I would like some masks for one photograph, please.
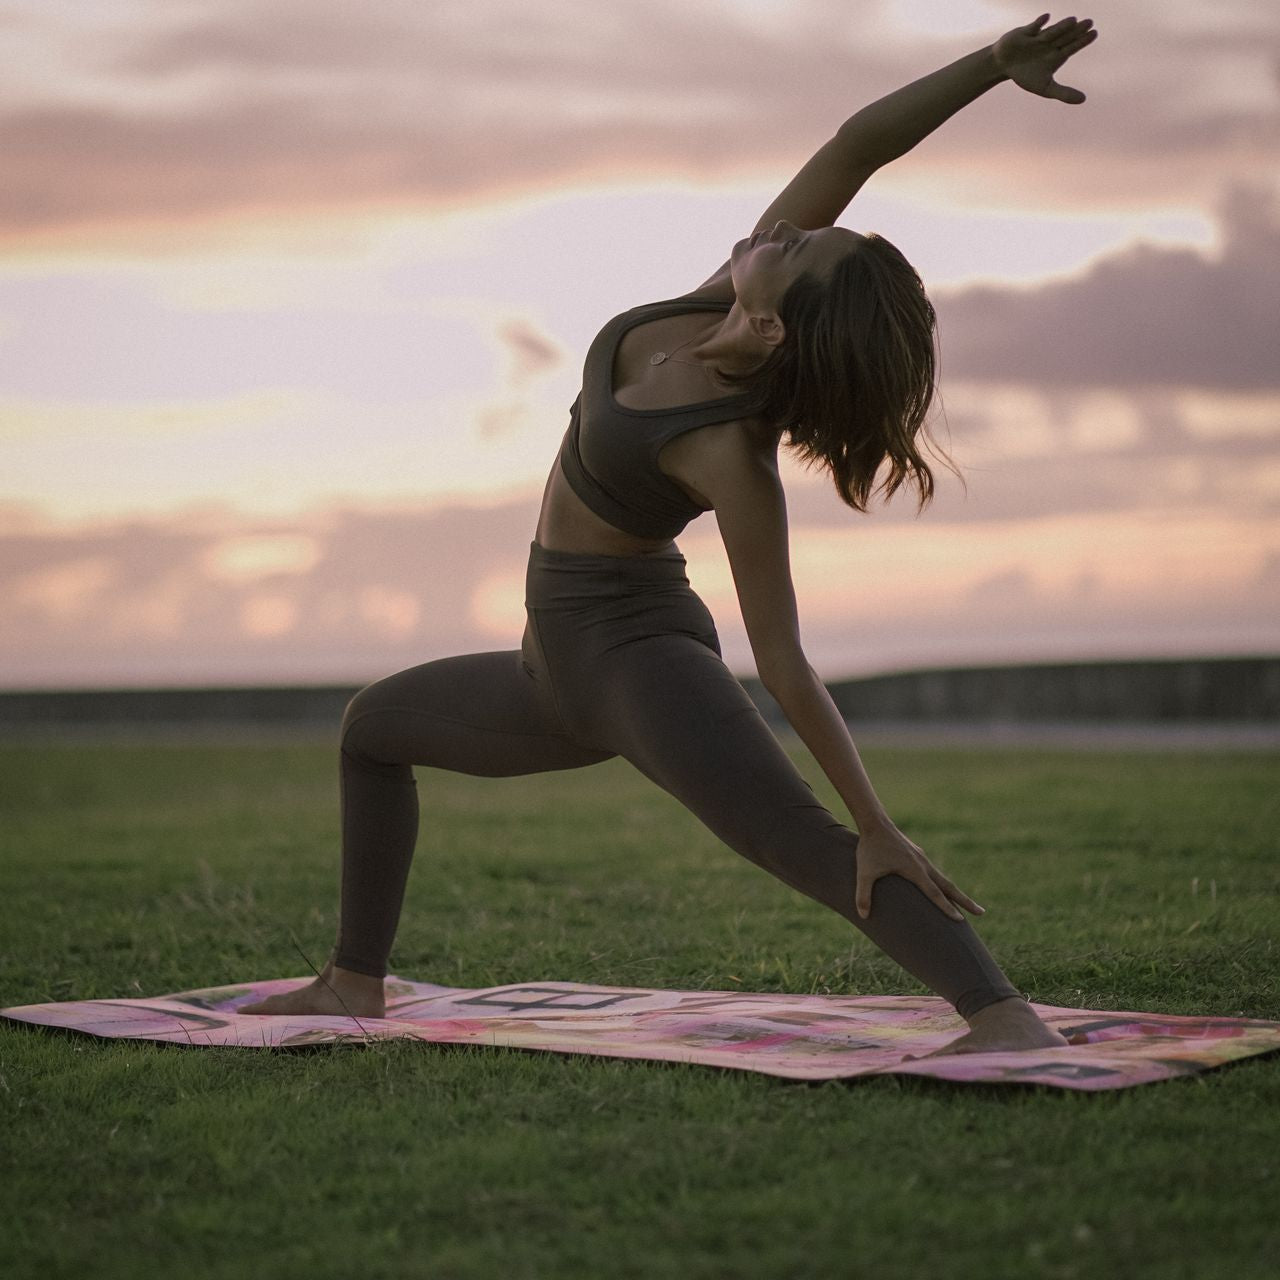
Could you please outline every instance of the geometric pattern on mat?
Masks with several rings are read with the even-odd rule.
[[[1066,1047],[1023,1052],[957,1055],[910,1061],[963,1033],[966,1026],[945,999],[927,996],[831,996],[648,989],[548,981],[479,989],[452,988],[389,976],[386,983],[387,1015],[383,1020],[342,1016],[237,1015],[237,1007],[306,984],[311,978],[288,978],[180,992],[149,998],[59,1002],[1,1009],[0,1016],[17,1022],[69,1029],[107,1038],[176,1043],[192,1047],[292,1048],[330,1044],[363,1044],[390,1038],[709,1065],[801,1080],[843,1079],[884,1074],[930,1077],[958,1082],[1031,1084],[1089,1091],[1123,1088],[1192,1074],[1246,1057],[1280,1050],[1280,1022],[1233,1017],[1205,1017],[1032,1005],[1044,1020],[1069,1039]]]

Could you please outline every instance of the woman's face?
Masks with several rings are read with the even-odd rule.
[[[802,230],[786,220],[781,220],[773,226],[735,244],[730,256],[731,276],[738,302],[750,313],[776,312],[783,294],[800,275],[809,274],[822,278],[865,237],[841,227],[825,227],[814,230]]]

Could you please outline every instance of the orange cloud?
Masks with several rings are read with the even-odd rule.
[[[1117,473],[1092,459],[1012,459],[1003,471],[973,473],[968,505],[944,485],[944,498],[919,521],[891,507],[860,518],[841,506],[822,480],[789,471],[786,480],[794,526],[792,556],[806,650],[824,675],[834,676],[919,662],[983,661],[1154,653],[1262,651],[1280,645],[1280,546],[1272,516],[1280,489],[1280,468],[1274,469],[1270,493],[1230,500],[1197,470],[1186,485],[1173,458],[1167,468],[1134,461]],[[522,571],[536,517],[536,497],[489,506],[374,510],[338,507],[275,523],[233,518],[213,510],[70,527],[15,521],[0,539],[0,666],[9,685],[333,680],[357,682],[448,654],[517,647],[522,634]],[[704,517],[681,539],[693,581],[717,616],[727,659],[740,672],[752,667],[727,564],[712,521]],[[1083,508],[1059,500],[1083,486]],[[1087,486],[1093,473],[1109,477],[1110,488]]]

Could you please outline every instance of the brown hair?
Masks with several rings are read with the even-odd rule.
[[[744,385],[749,412],[776,441],[785,433],[788,445],[806,461],[828,467],[842,501],[865,514],[877,472],[887,459],[891,466],[881,485],[887,501],[910,476],[919,490],[918,514],[933,499],[933,474],[914,443],[920,433],[957,477],[960,473],[932,438],[925,422],[936,391],[936,315],[919,275],[896,247],[874,233],[862,239],[823,280],[807,273],[790,284],[778,306],[786,337],[757,371],[731,379]]]

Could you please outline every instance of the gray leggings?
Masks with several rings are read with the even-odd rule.
[[[785,883],[845,916],[906,970],[968,1017],[990,1003],[1018,995],[968,923],[951,920],[906,879],[891,874],[876,881],[869,919],[857,916],[854,899],[858,837],[819,802],[722,659],[713,619],[685,576],[685,560],[675,546],[654,555],[619,557],[553,551],[532,543],[526,579],[527,623],[521,649],[445,658],[402,671],[363,688],[346,708],[341,741],[342,864],[340,929],[331,958],[338,966],[372,976],[385,976],[417,836],[418,806],[413,764],[492,778],[574,768],[621,756],[692,811],[720,840]]]

